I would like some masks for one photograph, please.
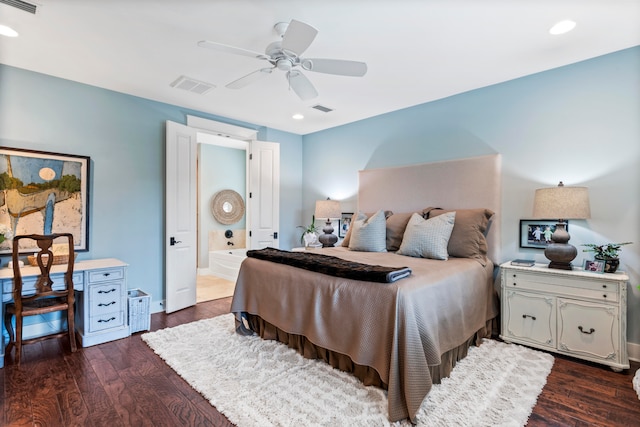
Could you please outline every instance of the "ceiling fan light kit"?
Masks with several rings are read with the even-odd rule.
[[[271,64],[271,68],[263,68],[236,79],[225,86],[231,89],[240,89],[272,73],[273,69],[284,71],[290,88],[303,100],[311,99],[317,97],[318,93],[312,83],[300,70],[345,76],[362,77],[367,73],[367,65],[363,62],[335,59],[311,58],[304,58],[300,56],[312,43],[318,32],[314,27],[300,21],[293,20],[289,23],[280,22],[274,25],[274,29],[283,40],[269,43],[264,54],[215,42],[204,40],[199,42],[198,46],[215,50],[222,52],[251,57],[260,60],[265,60]]]

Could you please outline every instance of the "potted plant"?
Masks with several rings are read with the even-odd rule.
[[[583,250],[583,252],[594,252],[594,258],[597,260],[605,260],[605,272],[610,273],[614,273],[617,269],[619,265],[619,257],[618,255],[621,250],[621,246],[630,244],[633,242],[625,242],[621,243],[608,243],[600,245],[592,244],[582,244],[588,248]]]
[[[296,227],[305,230],[301,236],[300,240],[302,244],[306,247],[316,243],[318,238],[318,228],[315,224],[315,215],[313,215],[311,224],[307,226],[300,226]]]

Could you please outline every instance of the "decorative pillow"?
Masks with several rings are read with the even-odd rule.
[[[370,217],[363,219],[359,212],[358,218],[352,222],[350,229],[351,233],[349,244],[349,249],[354,251],[377,252],[386,252],[386,220],[384,212],[380,210]]]
[[[398,214],[394,214],[388,217],[386,221],[386,245],[387,251],[392,251],[394,252],[398,250],[401,244],[406,227],[413,213],[400,213]]]
[[[448,248],[448,252],[450,256],[465,258],[472,258],[484,261],[486,258],[488,247],[485,235],[494,212],[488,209],[478,208],[480,209],[461,209],[455,210],[456,214],[454,227],[449,240]],[[423,211],[423,217],[428,218],[432,218],[454,211],[437,208],[428,208]]]
[[[341,244],[341,246],[345,247],[349,247],[350,240],[352,227],[350,227]],[[362,216],[361,220],[362,219],[373,216],[374,213],[364,214],[366,213],[359,212],[357,217],[352,218],[352,222],[358,219],[358,216]],[[384,211],[385,217],[385,218],[389,218],[393,213],[392,211],[386,210]]]
[[[425,219],[418,213],[414,213],[411,217],[406,227],[402,242],[397,253],[403,255],[441,260],[447,260],[449,255],[447,249],[449,241],[455,223],[456,212],[450,212],[431,219]]]

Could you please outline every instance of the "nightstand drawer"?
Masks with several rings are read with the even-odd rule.
[[[619,298],[617,285],[607,281],[580,277],[557,277],[549,275],[547,276],[522,272],[513,273],[509,272],[506,279],[506,288],[534,290],[539,292],[559,294],[603,301],[617,302]]]

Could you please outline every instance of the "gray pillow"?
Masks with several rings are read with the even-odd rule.
[[[341,246],[345,247],[349,247],[350,240],[351,236],[351,232],[352,228],[350,227],[348,231],[341,244]],[[356,217],[351,218],[353,222],[357,219],[357,216],[362,216],[362,219],[366,219],[368,217],[373,216],[374,213],[365,213],[359,212]],[[387,218],[388,219],[392,214],[393,216],[393,212],[388,210],[384,210],[385,218]]]
[[[350,229],[351,233],[348,249],[355,251],[376,252],[386,252],[386,220],[384,211],[380,210],[368,218],[363,214],[359,213],[356,219],[352,223]]]
[[[448,244],[455,221],[455,211],[425,220],[420,214],[414,213],[411,217],[406,227],[401,245],[397,253],[403,255],[414,257],[420,257],[441,260],[447,260],[449,255],[447,249]]]
[[[482,209],[456,209],[456,216],[453,230],[449,239],[448,250],[449,255],[453,257],[472,258],[478,259],[484,265],[486,265],[486,258],[488,251],[488,246],[485,234],[487,230],[494,212],[488,209],[480,208]],[[453,209],[445,210],[438,208],[426,208],[422,213],[424,218],[433,218],[439,215],[454,211]]]
[[[406,227],[413,213],[403,213],[395,214],[395,213],[387,218],[386,223],[386,241],[387,251],[394,252],[398,250],[401,244]]]

